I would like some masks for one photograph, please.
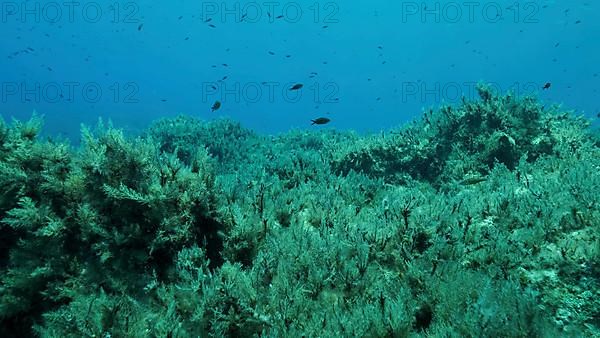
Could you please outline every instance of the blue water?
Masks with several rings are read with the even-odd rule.
[[[474,97],[474,85],[480,81],[491,83],[501,91],[513,90],[519,94],[534,94],[547,103],[557,103],[593,118],[599,112],[598,91],[600,86],[599,3],[590,1],[495,1],[471,2],[374,0],[369,2],[299,1],[282,2],[186,1],[162,2],[93,2],[3,1],[0,10],[0,67],[2,86],[0,113],[5,118],[28,118],[34,110],[45,116],[47,132],[77,137],[81,123],[94,124],[101,116],[126,130],[139,131],[158,118],[186,114],[205,119],[227,116],[258,132],[277,133],[296,128],[333,128],[374,132],[401,124],[419,115],[424,109],[461,101],[461,96]],[[332,121],[326,126],[310,126],[310,120],[323,115]],[[221,102],[220,110],[210,111],[216,100]],[[304,84],[299,91],[289,91],[290,86]],[[546,90],[541,89],[548,81],[552,85]]]

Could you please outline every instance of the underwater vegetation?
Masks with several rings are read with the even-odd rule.
[[[371,137],[325,129],[315,132],[292,131],[278,136],[261,136],[228,119],[205,122],[186,116],[158,121],[141,136],[132,138],[109,125],[100,124],[93,130],[82,128],[82,144],[75,148],[65,142],[39,136],[42,124],[40,117],[0,125],[0,336],[83,337],[181,337],[214,336],[323,337],[346,336],[391,337],[590,337],[600,335],[600,139],[584,118],[576,117],[558,107],[545,107],[534,98],[502,95],[480,85],[479,99],[425,113],[419,121]]]

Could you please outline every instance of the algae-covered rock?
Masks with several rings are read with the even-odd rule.
[[[10,127],[4,126],[0,160],[0,184],[3,188],[0,200],[1,253],[2,285],[0,292],[0,316],[9,328],[24,316],[29,324],[42,312],[69,300],[78,288],[137,294],[150,279],[168,280],[173,274],[172,264],[180,248],[203,241],[212,266],[220,263],[221,240],[217,234],[221,226],[212,217],[215,209],[213,192],[214,174],[209,156],[204,149],[198,149],[186,166],[172,154],[160,151],[160,147],[150,140],[128,139],[119,131],[111,127],[101,128],[95,134],[84,129],[81,149],[70,149],[67,144],[39,140],[36,135],[41,124],[38,117],[24,124],[16,122]],[[73,290],[65,289],[64,283],[73,283]]]
[[[479,100],[428,112],[419,121],[379,135],[365,136],[331,130],[309,132],[296,130],[270,137],[258,135],[229,120],[205,122],[189,117],[159,120],[139,138],[128,137],[114,127],[83,128],[81,147],[38,137],[42,119],[0,125],[0,336],[122,337],[369,336],[475,336],[498,337],[596,336],[600,334],[600,237],[600,144],[586,122],[557,107],[546,108],[531,97],[500,96],[481,85]]]
[[[403,175],[409,175],[414,179],[423,180],[438,185],[454,180],[462,180],[468,175],[474,173],[485,176],[498,162],[513,170],[523,155],[529,161],[534,161],[541,156],[550,155],[558,151],[558,147],[568,142],[575,150],[591,137],[589,133],[582,132],[589,124],[581,119],[568,119],[556,106],[548,109],[531,97],[518,98],[512,95],[500,96],[485,85],[481,85],[477,88],[482,101],[469,102],[465,101],[459,107],[446,106],[435,112],[431,111],[425,114],[420,121],[395,130],[384,136],[377,136],[360,143],[349,145],[348,149],[339,153],[334,165],[337,172],[346,173],[350,170],[361,172],[373,177],[381,177],[391,182],[400,182],[404,180]]]

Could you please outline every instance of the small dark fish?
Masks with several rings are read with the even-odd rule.
[[[211,19],[213,18],[207,18],[207,19],[203,21],[206,23],[207,23],[213,20]]]
[[[227,63],[223,63],[222,66],[224,67],[228,67],[228,64]]]
[[[142,22],[138,27],[137,30],[140,31],[141,31],[144,25]]]
[[[329,123],[331,120],[328,118],[324,117],[320,117],[313,120],[311,120],[311,125],[323,125]]]
[[[298,90],[302,88],[303,86],[303,84],[298,84],[300,83],[293,85],[289,90],[293,91],[294,90]]]
[[[221,80],[221,81],[225,81],[228,77],[229,76],[223,76]]]
[[[549,82],[547,82],[547,84],[546,82],[542,88],[544,90],[546,90],[550,88],[551,87],[551,83]]]
[[[180,20],[184,17],[182,16],[180,16],[179,15],[178,20]]]
[[[284,17],[283,15],[280,15],[276,17],[276,19],[280,19]]]
[[[581,20],[577,20],[576,22],[575,20],[575,24],[580,24],[581,22]]]
[[[216,102],[215,100],[215,102],[211,108],[211,111],[214,112],[220,108],[221,106],[221,102],[217,100]]]
[[[184,39],[185,41],[189,40],[189,37],[187,37]]]
[[[470,178],[466,178],[459,182],[459,184],[464,185],[472,185],[480,183],[486,181],[486,178],[484,177],[468,177]]]
[[[271,51],[268,51],[268,54],[273,55],[275,55],[275,53]]]
[[[161,102],[167,102],[167,99],[161,99]]]
[[[212,24],[207,25],[212,28],[216,28],[216,26]]]

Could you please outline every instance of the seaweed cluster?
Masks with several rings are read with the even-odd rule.
[[[463,337],[564,336],[600,336],[600,143],[587,121],[555,107],[545,108],[533,98],[496,94],[481,85],[479,100],[426,113],[420,120],[382,135],[366,137],[330,130],[319,132],[294,131],[274,137],[260,136],[227,119],[206,123],[187,117],[159,120],[140,137],[133,138],[110,126],[99,125],[94,131],[83,128],[81,147],[40,137],[41,119],[0,125],[0,336],[100,337],[287,336],[459,336]]]

